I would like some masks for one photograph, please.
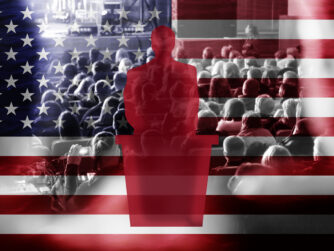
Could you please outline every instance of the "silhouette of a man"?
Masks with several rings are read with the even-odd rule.
[[[134,129],[134,135],[139,135],[148,130],[154,130],[164,136],[177,135],[195,134],[198,119],[197,115],[198,111],[199,100],[196,77],[196,68],[176,61],[171,56],[175,43],[175,36],[173,31],[169,28],[165,26],[160,26],[152,32],[152,47],[156,57],[147,64],[128,71],[127,82],[124,92],[124,100],[127,119]]]

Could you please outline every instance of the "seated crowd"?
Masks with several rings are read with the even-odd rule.
[[[240,52],[229,46],[223,46],[220,57],[215,57],[212,48],[208,47],[203,50],[203,58],[199,60],[179,60],[196,67],[199,93],[200,97],[199,117],[197,134],[216,134],[220,136],[220,145],[214,147],[210,174],[224,174],[235,175],[240,166],[248,170],[244,165],[250,165],[279,173],[312,172],[322,159],[317,154],[323,150],[322,142],[314,138],[310,128],[308,119],[303,118],[303,107],[300,99],[301,93],[298,80],[300,68],[298,64],[299,52],[298,48],[289,48],[287,52],[278,51],[273,59],[262,60],[255,57],[254,47],[249,46]],[[79,145],[88,137],[95,137],[91,141],[91,154],[95,155],[98,148],[102,151],[114,150],[115,142],[107,139],[119,134],[132,134],[132,128],[126,121],[122,92],[126,83],[126,74],[128,70],[151,60],[155,55],[150,47],[144,56],[133,64],[126,49],[117,50],[115,62],[100,59],[101,55],[97,49],[91,49],[89,57],[79,56],[73,63],[70,58],[63,57],[63,77],[56,82],[48,84],[48,88],[42,89],[41,103],[34,125],[34,134],[40,138],[42,147],[52,155],[57,156],[69,153],[68,162],[63,172],[74,175],[83,173],[77,169],[81,161],[69,157],[81,154]],[[66,194],[73,194],[79,186],[77,180],[67,176],[64,180],[52,181],[51,189],[55,195],[61,181]],[[100,168],[95,166],[94,173],[105,172],[103,163]],[[176,58],[184,57],[184,50],[178,49]],[[50,75],[54,74],[55,62],[50,65]],[[45,138],[41,136],[54,136],[56,140],[49,141],[50,137]],[[301,161],[293,159],[302,156]]]

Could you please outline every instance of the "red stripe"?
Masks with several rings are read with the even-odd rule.
[[[59,174],[47,173],[42,170],[33,171],[29,168],[33,168],[36,157],[0,157],[0,175],[5,176],[7,175],[24,176],[41,175],[39,176],[48,175],[64,175],[64,166],[59,166],[58,173]],[[323,168],[321,169],[315,169],[311,172],[293,173],[275,173],[271,172],[269,173],[266,171],[248,175],[334,175],[334,169],[331,168],[334,162],[334,157],[330,156],[328,157],[320,157]],[[296,169],[301,171],[305,168],[311,167],[314,163],[313,160],[313,156],[296,156],[292,158],[295,160],[295,165],[286,169]],[[218,166],[224,166],[226,160],[223,154],[223,148],[216,148],[214,155],[216,156],[211,156],[211,161],[210,165],[212,169]],[[103,171],[98,174],[100,175],[125,175],[121,165],[119,168],[115,167]],[[261,156],[248,156],[245,160],[245,162],[257,162],[261,161]],[[225,171],[212,173],[215,175],[233,175],[234,171],[228,170],[223,170]],[[82,169],[79,169],[79,174],[84,175],[88,172],[92,172],[95,171],[88,168],[84,168],[84,164]],[[284,161],[291,160],[291,157],[274,157],[280,161]],[[105,158],[115,158],[113,157],[102,157]],[[10,167],[7,163],[11,162]],[[179,175],[183,175],[180,172]]]
[[[289,19],[301,19],[334,19],[334,3],[330,0],[288,0],[275,0],[271,1],[265,0],[259,0],[255,1],[249,0],[238,1],[234,0],[208,0],[204,1],[190,0],[173,0],[173,9],[174,9],[172,18],[182,20],[203,20],[226,19],[250,20],[273,19],[279,19],[281,15],[289,15]]]
[[[274,195],[266,196],[256,196],[252,195],[246,196],[238,196],[227,195],[223,196],[206,196],[205,215],[230,214],[287,214],[334,214],[334,196],[330,195],[322,196],[299,196],[295,195],[285,196]],[[105,215],[122,214],[129,214],[128,207],[127,196],[101,196],[103,195],[85,196],[77,195],[72,198],[66,211],[56,211],[52,205],[55,205],[51,196],[9,195],[11,196],[0,196],[0,214],[84,214],[101,214]],[[64,200],[69,196],[59,196]],[[166,214],[172,214],[176,212],[166,212]],[[152,209],[151,214],[155,214],[154,209]]]
[[[285,50],[290,47],[302,46],[302,48],[307,48],[307,50],[302,50],[301,58],[334,58],[333,39],[302,39],[304,40],[296,39],[257,39],[253,41],[255,48],[259,54],[258,57],[261,58],[274,58],[274,54],[280,49]],[[221,58],[221,48],[224,46],[232,45],[235,50],[242,51],[242,48],[246,41],[245,39],[178,39],[176,43],[184,49],[184,58],[202,58],[202,53],[203,49],[210,46],[213,50],[215,57]],[[326,48],[326,50],[322,50],[321,48]]]
[[[327,248],[333,245],[333,235],[250,235],[215,235],[209,234],[205,235],[181,234],[171,234],[165,235],[157,234],[149,235],[145,234],[135,235],[128,234],[120,235],[60,235],[50,235],[42,234],[40,235],[0,235],[1,247],[5,250],[45,250],[52,251],[67,250],[71,251],[98,250],[141,250],[145,251],[152,250],[187,250],[191,251],[196,250],[226,250],[230,251],[249,250],[286,250],[288,246],[290,250],[318,250],[322,247]],[[280,226],[273,226],[274,229]]]

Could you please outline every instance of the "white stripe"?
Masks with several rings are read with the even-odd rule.
[[[238,176],[237,181],[241,181],[242,187],[247,188],[244,190],[239,187],[236,191],[237,194],[248,195],[334,195],[334,176],[280,176]],[[41,194],[38,190],[31,185],[28,184],[28,178],[23,176],[0,176],[0,195],[37,195]],[[77,193],[77,195],[127,195],[125,176],[101,176],[102,181],[101,186],[92,186],[86,191]],[[207,190],[207,195],[229,195],[231,194],[227,187],[228,182],[232,176],[209,176]],[[160,192],[154,191],[146,191],[145,194],[152,195],[156,195]],[[43,177],[36,176],[35,179],[43,179]],[[158,179],[158,177],[151,176],[150,179]],[[172,187],[168,192],[173,193]],[[186,177],[182,176],[181,179]],[[46,193],[47,189],[44,190]]]
[[[268,26],[268,24],[273,24],[275,28],[279,28],[281,32],[280,33],[279,39],[334,39],[334,20],[325,20],[303,19],[297,20],[237,20],[241,26],[245,27],[249,24],[253,24],[258,27]],[[172,20],[172,25],[177,32],[177,36],[180,38],[184,37],[199,38],[222,38],[221,31],[232,24],[234,20]],[[271,36],[260,31],[259,39],[278,38],[274,32]],[[188,35],[184,36],[184,31]]]
[[[334,215],[204,215],[203,227],[130,227],[129,215],[0,215],[0,234],[284,234],[334,234]]]

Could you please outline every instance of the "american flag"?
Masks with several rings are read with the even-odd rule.
[[[300,84],[306,87],[303,99],[308,110],[306,115],[323,127],[328,127],[333,117],[331,94],[331,83],[333,76],[331,39],[334,37],[332,19],[334,5],[328,0],[293,0],[287,1],[271,0],[244,1],[228,0],[198,0],[148,1],[126,0],[118,15],[122,22],[131,19],[136,35],[122,35],[116,38],[91,35],[83,37],[65,36],[48,37],[51,27],[45,21],[37,22],[38,14],[31,1],[7,0],[0,2],[1,65],[0,128],[0,230],[1,246],[4,250],[31,248],[38,250],[108,250],[112,249],[119,250],[231,250],[261,248],[285,248],[288,241],[291,249],[310,246],[313,241],[325,243],[332,241],[326,234],[333,234],[333,177],[326,173],[314,176],[276,176],[256,175],[247,180],[249,189],[233,195],[226,186],[231,176],[209,175],[203,227],[130,227],[124,174],[106,173],[103,178],[108,185],[99,190],[89,190],[82,194],[75,194],[80,205],[88,205],[73,211],[58,212],[51,209],[52,198],[45,182],[46,175],[41,171],[29,172],[29,166],[43,166],[45,155],[32,153],[31,147],[35,140],[33,136],[41,128],[33,129],[33,122],[38,115],[48,112],[40,103],[41,94],[50,87],[50,83],[60,78],[63,68],[59,54],[67,50],[72,60],[94,47],[99,48],[104,59],[114,60],[114,52],[119,48],[126,48],[132,52],[133,59],[139,59],[150,45],[149,36],[142,40],[141,35],[159,25],[170,25],[170,18],[177,35],[177,45],[184,49],[183,59],[200,59],[204,48],[210,45],[219,56],[221,46],[230,44],[240,49],[245,39],[227,38],[239,36],[234,32],[242,30],[249,23],[269,28],[267,32],[261,33],[257,43],[264,52],[259,56],[264,59],[273,54],[279,46],[286,47],[301,45],[304,50],[299,63],[305,66]],[[141,16],[129,6],[147,4]],[[212,162],[219,162],[222,157],[221,151],[212,151]],[[332,132],[330,127],[325,138],[330,147]],[[105,22],[100,28],[105,31],[111,27]],[[255,187],[258,183],[264,183],[262,190]],[[273,30],[279,30],[277,37],[272,37]],[[72,31],[78,29],[75,24],[70,24]],[[47,137],[52,141],[58,138]],[[63,98],[59,92],[57,98]],[[54,126],[60,126],[58,120]],[[40,181],[40,186],[36,185],[36,181]],[[279,190],[276,184],[282,184]],[[331,157],[329,152],[325,157]],[[316,236],[308,234],[322,234]]]

